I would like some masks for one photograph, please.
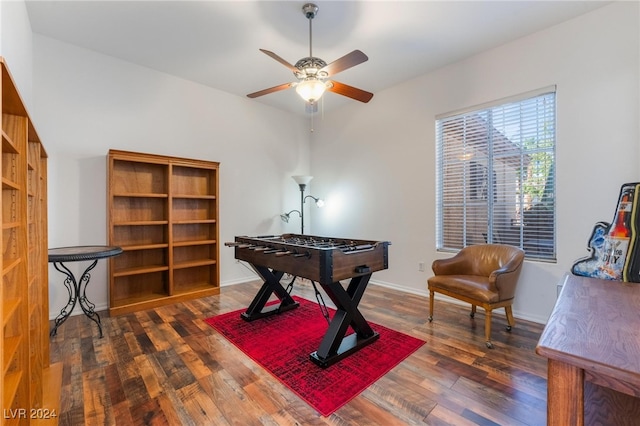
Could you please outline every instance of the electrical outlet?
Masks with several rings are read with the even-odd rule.
[[[422,261],[418,263],[418,269],[420,272],[424,272],[425,270],[425,262],[422,262]]]

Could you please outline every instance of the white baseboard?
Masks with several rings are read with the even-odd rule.
[[[425,290],[417,290],[414,288],[410,288],[383,281],[371,280],[371,284],[378,285],[403,292],[426,297],[429,298],[429,292],[425,285]],[[514,310],[513,313],[515,318],[533,322],[540,324],[546,324],[548,318],[540,318],[540,317],[523,314]],[[469,304],[453,298],[436,293],[435,295],[435,299],[462,306],[468,306]],[[496,310],[492,315],[505,316],[503,312]],[[428,304],[426,307],[428,311]]]
[[[429,294],[428,289],[420,290],[416,289],[378,280],[371,280],[370,284],[376,285],[406,293],[422,296],[428,298]],[[259,278],[257,275],[223,281],[220,286],[223,287],[252,282]],[[533,316],[520,314],[514,310],[514,317],[520,319],[533,322],[540,324],[545,324],[548,318],[538,318]],[[467,303],[436,293],[436,299],[462,306],[467,306]],[[98,312],[108,310],[108,303],[97,304],[95,310]],[[72,317],[84,313],[78,305],[71,314]],[[59,312],[50,312],[50,320],[54,320],[57,316]],[[493,315],[504,316],[500,311],[495,311]],[[428,315],[428,306],[427,304],[425,313]],[[562,289],[559,284],[558,292]]]

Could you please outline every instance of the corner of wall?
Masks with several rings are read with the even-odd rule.
[[[33,48],[32,33],[25,0],[17,1],[0,1],[0,53],[4,58],[28,109],[32,111],[33,97],[32,92]]]

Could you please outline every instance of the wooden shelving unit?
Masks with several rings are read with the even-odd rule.
[[[61,381],[61,364],[49,365],[49,332],[47,241],[47,156],[5,63],[0,57],[2,86],[1,91],[2,132],[1,170],[2,192],[2,255],[0,259],[2,278],[0,285],[0,316],[2,320],[0,362],[2,369],[2,381],[0,387],[0,400],[2,404],[2,414],[1,424],[27,424],[37,421],[49,420],[56,424],[60,398],[60,388],[51,388],[52,384]]]
[[[110,314],[119,314],[219,293],[218,198],[218,171],[219,163],[206,161],[114,150],[110,150],[108,155],[109,207],[109,245],[122,246],[123,254],[110,260]]]

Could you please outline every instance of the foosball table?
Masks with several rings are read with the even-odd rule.
[[[330,321],[328,329],[317,351],[310,354],[310,359],[324,369],[378,339],[379,335],[369,325],[359,310],[358,306],[373,272],[388,268],[388,248],[389,242],[332,238],[295,234],[285,234],[277,236],[262,236],[254,237],[236,236],[234,242],[224,244],[235,248],[235,258],[247,262],[264,281],[262,286],[247,309],[241,316],[247,322],[295,309],[298,304],[280,282],[286,272],[294,277],[305,278],[318,283],[336,307],[336,312]],[[279,299],[279,303],[267,304],[273,294]],[[350,279],[346,289],[340,281]],[[355,331],[351,335],[346,336],[349,326]]]

